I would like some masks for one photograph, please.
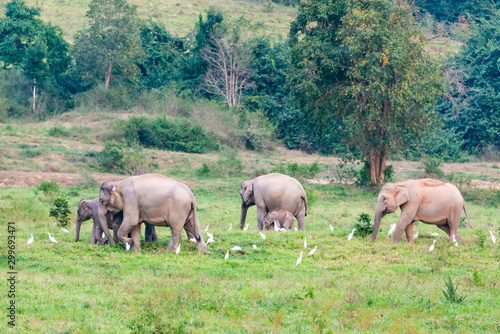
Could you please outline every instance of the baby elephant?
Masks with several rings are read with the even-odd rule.
[[[274,225],[277,224],[278,228],[284,228],[287,230],[294,228],[294,216],[288,211],[281,209],[266,214],[263,221],[264,229],[267,230],[274,228]]]

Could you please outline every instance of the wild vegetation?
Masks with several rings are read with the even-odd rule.
[[[452,9],[445,1],[416,1],[417,9],[401,1],[344,1],[246,0],[198,1],[123,1],[95,0],[44,2],[19,0],[0,3],[0,220],[16,222],[17,330],[25,332],[292,332],[498,332],[500,328],[500,268],[500,191],[498,102],[498,65],[499,10],[497,4],[481,0],[458,1]],[[159,243],[143,244],[141,252],[127,252],[124,245],[90,245],[92,222],[84,222],[79,242],[74,243],[74,225],[78,201],[98,197],[101,182],[147,173],[161,173],[189,185],[196,197],[201,227],[214,234],[214,241],[203,254],[183,235],[180,254],[165,253],[171,229],[157,227]],[[404,241],[391,248],[387,230],[399,219],[399,213],[383,217],[376,244],[369,242],[379,183],[426,177],[455,183],[464,196],[474,229],[470,230],[461,222],[459,247],[454,247],[437,227],[415,222],[419,237],[412,246]],[[255,208],[249,208],[247,232],[237,228],[240,216],[240,182],[274,171],[296,177],[304,186],[308,200],[306,231],[266,232],[266,241],[259,236]],[[228,261],[223,257],[232,246],[241,246],[243,251],[231,251]],[[6,243],[0,241],[0,252],[5,259],[8,249]],[[430,232],[439,232],[433,252]],[[7,321],[0,322],[0,332],[8,332]],[[301,250],[304,254],[301,265],[295,264]],[[352,240],[346,238],[353,228],[357,229]],[[498,237],[493,245],[488,230]],[[7,309],[1,308],[2,319],[6,319]],[[48,232],[59,242],[49,242]],[[35,242],[26,244],[32,233]],[[316,246],[315,255],[306,256]]]

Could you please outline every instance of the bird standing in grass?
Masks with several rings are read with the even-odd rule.
[[[391,227],[389,231],[388,232],[388,236],[392,235],[394,233],[396,226],[396,224],[391,224]]]
[[[213,239],[213,234],[206,232],[208,233],[206,233],[208,237]]]
[[[314,254],[316,252],[317,246],[315,246],[314,249],[311,250],[308,254],[308,256],[310,256]]]
[[[265,240],[266,240],[266,236],[261,232],[259,232],[262,239]]]
[[[296,227],[294,227],[294,231],[298,231],[298,228]]]
[[[179,254],[180,252],[180,245],[179,243],[178,247],[177,247],[175,252],[177,253],[175,254]]]
[[[234,251],[242,250],[242,248],[238,246],[235,246],[230,249]]]
[[[50,241],[54,243],[58,243],[55,238],[54,238],[49,234],[51,233],[48,233],[49,239]]]
[[[277,233],[279,230],[279,229],[277,224],[275,221],[274,225],[274,229]]]
[[[229,228],[228,230],[229,232],[232,228],[232,223],[231,223]]]
[[[455,246],[458,246],[458,242],[455,238],[455,234],[453,234],[453,242]]]
[[[65,233],[69,233],[69,231],[67,229],[63,228],[60,229]]]
[[[209,227],[209,226],[208,224],[204,231],[207,232]]]
[[[254,248],[252,249],[257,250],[257,246],[255,244],[251,246]]]
[[[434,250],[434,245],[436,241],[437,240],[433,240],[433,244],[430,246],[429,251],[430,252]]]
[[[126,250],[129,251],[130,249],[130,244],[126,243]]]
[[[348,240],[351,240],[353,237],[355,231],[356,231],[355,227],[350,234],[348,236]]]
[[[243,231],[246,231],[248,229],[249,225],[248,223],[244,228]]]
[[[224,259],[227,260],[229,257],[229,249],[225,255]]]
[[[414,234],[414,239],[417,239],[419,235],[419,234],[418,230],[416,234]]]
[[[434,237],[438,237],[439,235],[439,233],[437,233],[429,232],[430,235]]]
[[[304,239],[304,247],[306,250],[307,247],[306,236]]]
[[[333,231],[334,229],[332,225],[330,223],[330,230]]]
[[[301,250],[300,255],[296,262],[296,265],[299,265],[302,261],[303,250],[302,252]]]
[[[34,239],[33,236],[33,234],[31,234],[31,238],[28,239],[27,243],[28,245],[32,243]]]
[[[496,239],[495,236],[494,236],[492,231],[489,231],[491,236],[491,239],[494,244],[496,243]]]
[[[105,233],[103,231],[102,236],[103,240],[105,237]]]
[[[213,243],[214,241],[214,239],[213,238],[209,238],[206,243],[208,246],[209,243]]]

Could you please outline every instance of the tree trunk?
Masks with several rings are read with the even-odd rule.
[[[369,165],[369,173],[372,184],[378,184],[383,183],[385,177],[384,172],[386,165],[386,149],[372,149],[369,155],[368,163]]]
[[[108,90],[110,80],[112,71],[112,62],[110,62],[108,68],[108,69],[105,76],[105,90]]]
[[[33,92],[33,114],[37,113],[36,112],[36,79],[34,79]]]

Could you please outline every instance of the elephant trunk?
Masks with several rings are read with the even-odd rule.
[[[114,240],[111,236],[108,225],[107,216],[106,218],[107,211],[104,206],[99,203],[98,212],[100,226],[108,239],[110,244],[112,245],[116,244]]]
[[[244,229],[248,207],[245,202],[242,201],[241,208],[240,226],[240,229]]]
[[[79,240],[80,229],[82,222],[82,220],[77,218],[76,225],[76,231],[75,242],[78,242]]]
[[[377,205],[374,218],[374,223],[372,235],[371,240],[372,243],[374,243],[380,226],[381,220],[384,214],[385,207],[381,204],[377,204]]]

